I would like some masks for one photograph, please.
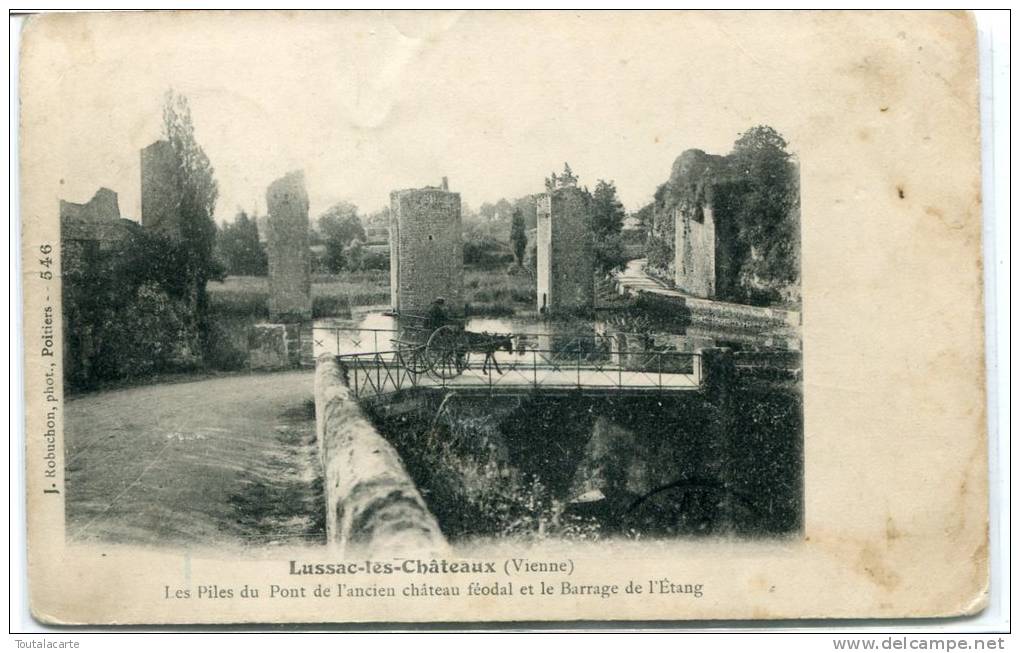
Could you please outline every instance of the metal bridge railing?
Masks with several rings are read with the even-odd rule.
[[[499,352],[498,358],[486,361],[485,354],[471,354],[455,376],[445,376],[430,370],[418,373],[419,361],[408,359],[408,352],[398,350],[366,353],[342,354],[336,358],[347,372],[350,386],[357,398],[381,397],[416,387],[480,391],[494,394],[551,391],[585,391],[603,393],[629,393],[668,392],[698,389],[703,379],[701,357],[699,353],[666,351],[638,352],[608,352],[600,358],[579,349],[569,356],[560,350],[529,349],[521,353]],[[412,352],[410,356],[418,356],[421,352]]]
[[[395,329],[368,328],[331,326],[312,326],[313,346],[321,352],[326,349],[337,355],[391,351],[395,343],[407,341],[409,335],[417,337],[423,345],[431,331],[424,327],[413,325]],[[543,333],[520,332],[511,334],[520,349],[545,349],[561,353],[565,356],[574,356],[578,350],[585,352],[608,352],[626,350],[629,343],[650,341],[652,336],[642,333],[617,332],[605,334]]]

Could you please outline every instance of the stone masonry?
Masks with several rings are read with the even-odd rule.
[[[62,251],[62,270],[67,273],[80,271],[89,264],[90,257],[95,253],[106,250],[127,239],[133,231],[139,228],[136,222],[121,217],[117,193],[107,188],[100,188],[88,202],[82,204],[61,200],[59,205]]]
[[[177,158],[169,141],[159,140],[141,150],[141,222],[144,227],[162,232],[166,235],[180,236],[180,224],[177,192],[175,185]]]
[[[312,307],[309,250],[309,227],[308,210],[309,204],[302,172],[292,172],[272,183],[267,189],[268,225],[267,233],[269,266],[269,304],[270,320],[276,322],[292,322],[312,319]]]
[[[588,225],[588,200],[583,191],[575,186],[565,186],[554,190],[540,197],[538,203],[536,260],[537,264],[537,306],[540,311],[555,312],[591,309],[594,302],[594,258]]]
[[[716,288],[716,239],[714,213],[711,205],[707,204],[695,210],[684,211],[680,206],[675,209],[675,283],[678,290],[703,298],[714,298]]]
[[[394,311],[407,314],[425,314],[434,300],[443,297],[449,314],[459,314],[463,308],[463,259],[461,221],[461,202],[459,193],[449,192],[444,178],[443,186],[393,191],[391,195],[390,242],[391,305]]]

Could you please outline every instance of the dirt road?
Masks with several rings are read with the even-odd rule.
[[[131,543],[216,545],[222,543],[249,545],[286,544],[323,540],[323,514],[316,448],[311,370],[272,374],[240,376],[117,390],[71,399],[67,405],[65,433],[68,536],[74,539]]]

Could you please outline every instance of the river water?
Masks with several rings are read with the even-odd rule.
[[[602,349],[608,352],[624,348],[623,341],[627,336],[647,335],[651,349],[683,352],[692,352],[717,345],[716,341],[702,330],[690,336],[677,329],[672,334],[664,329],[649,330],[647,325],[636,325],[617,313],[607,311],[590,320],[577,318],[543,319],[537,316],[492,317],[472,316],[465,321],[464,328],[473,333],[512,334],[515,352],[497,351],[495,355],[498,363],[511,362],[526,349],[552,352]],[[314,357],[323,354],[357,354],[395,351],[403,344],[424,346],[431,332],[423,327],[420,320],[402,320],[380,308],[369,308],[354,312],[350,318],[325,318],[316,320],[313,326]]]

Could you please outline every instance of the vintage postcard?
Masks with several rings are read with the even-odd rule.
[[[594,622],[955,616],[981,611],[989,584],[977,44],[972,16],[950,12],[194,12],[47,14],[26,21],[20,54],[20,158],[30,599],[35,618],[51,624]]]

